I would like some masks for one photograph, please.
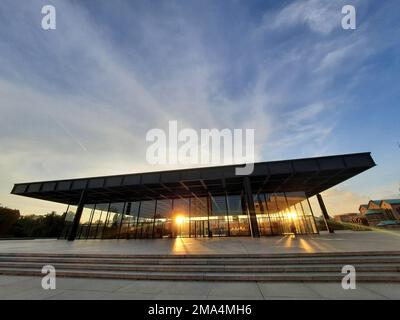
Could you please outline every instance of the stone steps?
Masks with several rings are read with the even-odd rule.
[[[292,281],[311,282],[341,282],[344,275],[338,272],[322,273],[256,273],[258,274],[250,273],[201,273],[197,272],[185,273],[177,273],[170,272],[166,273],[150,272],[118,272],[104,271],[102,272],[62,270],[57,270],[57,277],[90,278],[115,279],[146,280],[168,280],[191,281],[279,281],[288,282]],[[361,273],[357,274],[357,281],[362,282],[400,282],[400,278],[399,273],[390,272],[380,273],[370,272],[372,273]],[[32,276],[43,276],[39,269],[6,269],[0,268],[0,274],[7,275]]]
[[[132,265],[124,264],[115,264],[111,265],[103,264],[87,264],[51,263],[56,269],[71,270],[88,270],[111,271],[129,271],[152,272],[210,272],[259,272],[278,273],[301,272],[341,272],[343,265],[339,264],[323,264],[301,265],[276,266],[272,265],[220,265],[156,265],[136,264]],[[357,272],[400,272],[400,264],[388,264],[384,265],[374,264],[363,264],[354,266]],[[46,261],[33,263],[27,262],[0,262],[0,268],[31,269],[41,269],[43,265],[50,264]]]
[[[227,258],[221,257],[205,258],[193,257],[184,259],[171,257],[155,258],[102,258],[92,257],[88,258],[78,257],[80,258],[73,257],[69,258],[65,257],[27,257],[11,256],[13,257],[4,256],[0,257],[0,264],[8,262],[39,263],[53,264],[60,263],[78,264],[129,265],[151,265],[155,266],[160,265],[190,265],[188,266],[197,265],[238,265],[242,266],[267,265],[283,265],[328,264],[400,264],[400,257],[394,256],[387,255],[380,256],[336,257],[323,257],[319,258],[315,257],[281,258]]]
[[[114,279],[157,280],[224,281],[336,281],[341,281],[344,276],[341,272],[343,265],[353,265],[356,269],[357,281],[374,282],[400,282],[400,252],[393,252],[332,253],[295,254],[243,255],[154,255],[87,254],[5,253],[0,253],[0,274],[9,275],[43,276],[41,270],[44,265],[53,265],[56,269],[57,277],[109,278]]]
[[[383,256],[400,257],[400,251],[363,251],[359,252],[329,252],[307,253],[295,253],[263,254],[245,254],[241,253],[235,254],[173,254],[175,255],[167,254],[123,254],[83,253],[48,253],[38,252],[34,253],[12,252],[0,252],[0,257],[55,257],[60,258],[64,257],[69,258],[97,258],[101,259],[106,258],[119,259],[117,258],[132,259],[136,259],[140,258],[145,259],[154,259],[171,258],[175,259],[196,258],[231,258],[235,259],[240,258],[254,258],[258,259],[263,258],[281,259],[286,258],[292,258],[333,257],[348,257],[363,256],[367,257],[372,256],[376,257]]]

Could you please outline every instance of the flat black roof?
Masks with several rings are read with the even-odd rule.
[[[244,176],[235,176],[235,170],[239,165],[222,166],[153,172],[83,178],[36,182],[14,184],[11,194],[68,204],[77,204],[82,190],[88,188],[87,203],[100,203],[187,197],[200,197],[210,194],[240,194],[243,188],[243,182]],[[369,152],[319,157],[255,163],[253,173],[249,176],[253,192],[260,193],[304,191],[308,197],[312,196],[344,181],[376,165]]]

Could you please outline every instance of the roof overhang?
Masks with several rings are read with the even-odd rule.
[[[234,173],[238,165],[198,168],[167,171],[141,173],[85,178],[23,183],[15,184],[11,193],[23,196],[66,204],[77,204],[83,189],[87,189],[87,203],[100,203],[172,198],[199,197],[211,194],[240,194],[243,189],[243,182],[244,176],[239,176]],[[254,172],[249,176],[253,193],[264,193],[304,191],[308,197],[312,196],[340,183],[376,165],[369,152],[368,153],[350,154],[278,161],[254,163]]]

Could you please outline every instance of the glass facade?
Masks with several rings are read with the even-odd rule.
[[[211,194],[207,197],[199,197],[110,203],[94,204],[85,205],[80,220],[77,237],[81,239],[149,238],[203,237],[250,236],[250,227],[246,204],[243,195],[234,194],[216,195]],[[253,195],[253,199],[257,223],[261,236],[292,234],[308,234],[317,233],[314,217],[308,200],[304,192],[282,192],[278,193],[261,193]],[[76,206],[68,206],[64,227],[61,238],[67,238],[69,233],[76,210]]]
[[[312,211],[307,198],[303,192],[288,192],[284,193],[262,194],[254,196],[257,216],[257,220],[261,236],[262,235],[289,234],[300,234],[317,233],[317,231]]]

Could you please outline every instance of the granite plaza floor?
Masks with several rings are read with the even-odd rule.
[[[400,251],[400,231],[364,231],[360,232],[346,231],[337,231],[333,234],[323,232],[318,235],[286,236],[278,236],[255,238],[246,237],[202,238],[151,239],[136,239],[128,240],[124,239],[102,240],[77,240],[70,242],[63,240],[49,239],[27,240],[0,240],[0,252],[26,252],[33,253],[37,252],[52,253],[91,253],[138,254],[255,254],[262,253],[266,254],[328,252],[388,251]]]

